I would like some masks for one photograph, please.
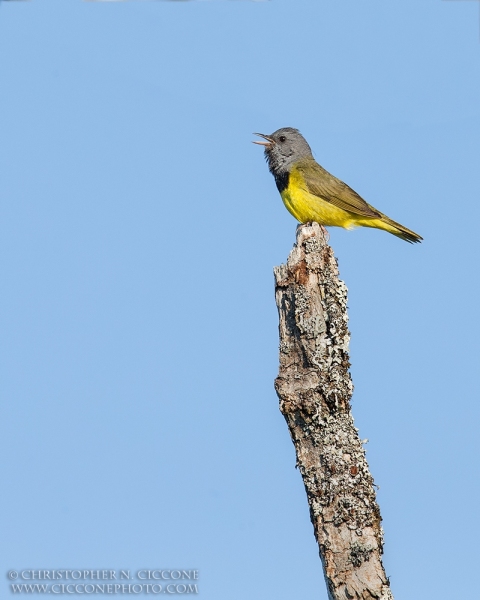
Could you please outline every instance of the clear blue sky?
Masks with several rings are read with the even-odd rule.
[[[36,0],[0,4],[0,347],[2,536],[0,596],[9,597],[6,570],[33,568],[198,568],[200,597],[210,600],[327,598],[301,479],[272,383],[277,373],[277,320],[271,267],[285,261],[294,240],[295,222],[285,210],[252,134],[293,125],[307,137],[319,162],[358,191],[368,202],[425,237],[424,244],[411,246],[383,232],[331,230],[331,242],[349,291],[352,371],[355,385],[353,411],[377,485],[386,535],[385,562],[396,600],[472,598],[472,574],[478,567],[479,358],[480,34],[478,3],[441,0],[273,0],[269,2],[83,2],[79,0]]]

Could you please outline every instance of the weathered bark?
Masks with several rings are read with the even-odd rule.
[[[377,503],[373,480],[366,461],[364,449],[350,412],[350,403],[353,387],[349,371],[347,297],[347,288],[338,276],[337,262],[318,223],[298,226],[297,240],[286,264],[275,268],[276,298],[280,320],[280,370],[275,385],[280,401],[280,409],[287,422],[296,451],[297,463],[305,485],[315,537],[318,543],[330,600],[372,599],[393,600],[381,559],[383,545],[380,510]]]

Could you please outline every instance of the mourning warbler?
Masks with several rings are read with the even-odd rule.
[[[316,222],[324,226],[337,226],[349,229],[360,226],[382,229],[410,243],[419,242],[424,238],[391,219],[366,202],[350,187],[327,171],[314,160],[309,144],[296,128],[280,128],[271,135],[255,134],[265,139],[254,143],[265,146],[265,155],[269,168],[275,179],[276,184],[287,210],[301,223]]]

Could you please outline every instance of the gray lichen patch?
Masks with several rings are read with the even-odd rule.
[[[360,567],[364,561],[369,561],[371,553],[376,549],[370,545],[363,545],[358,542],[353,542],[350,547],[350,561],[354,567]]]
[[[276,297],[280,320],[280,370],[275,385],[280,402],[280,408],[287,422],[297,455],[297,464],[304,482],[311,515],[331,598],[346,598],[345,589],[354,598],[392,598],[382,564],[383,535],[373,479],[369,471],[364,449],[350,412],[350,402],[353,391],[348,350],[350,338],[347,311],[347,288],[339,278],[337,262],[318,225],[314,223],[298,227],[296,244],[286,264],[275,269]]]

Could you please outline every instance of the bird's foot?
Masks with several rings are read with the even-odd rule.
[[[317,223],[319,226],[321,230],[326,242],[328,242],[330,238],[329,232],[328,231],[325,226],[319,223]],[[310,226],[315,222],[313,221],[308,221],[310,222],[299,223],[296,228],[296,232],[298,233],[299,228],[303,226],[304,225]]]
[[[320,224],[320,227],[324,236],[326,242],[328,242],[330,238],[329,232],[328,231],[325,226],[324,226]]]

